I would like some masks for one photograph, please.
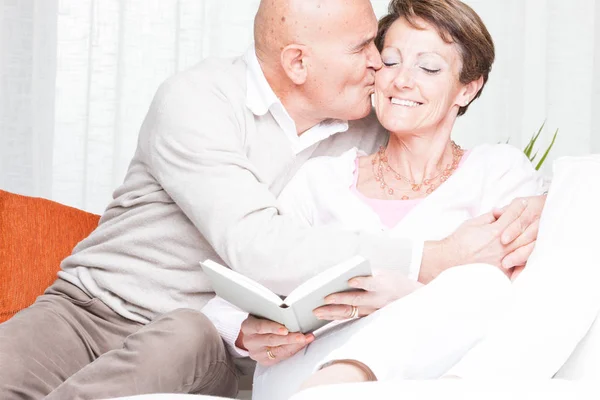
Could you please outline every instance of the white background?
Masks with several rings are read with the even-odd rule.
[[[98,213],[102,212],[115,188],[121,183],[135,147],[138,130],[156,89],[165,78],[209,56],[230,56],[242,53],[252,41],[252,22],[259,0],[0,0],[0,189],[47,198]],[[559,137],[550,158],[600,151],[600,0],[468,0],[469,4],[482,16],[496,43],[497,59],[486,90],[455,127],[455,140],[464,147],[510,139],[512,143],[522,148],[545,119],[547,128],[540,146],[547,145],[552,132],[559,127]],[[372,0],[378,17],[385,13],[388,0]],[[548,164],[545,174],[552,173]]]

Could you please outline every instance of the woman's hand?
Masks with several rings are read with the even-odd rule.
[[[525,266],[517,266],[519,267],[515,267],[511,270],[508,270],[509,275],[508,275],[511,281],[514,282],[517,278],[523,271],[525,268]]]
[[[374,271],[374,275],[369,277],[357,277],[350,280],[349,285],[358,290],[338,293],[330,295],[325,298],[327,305],[318,308],[313,311],[316,316],[320,319],[327,320],[342,320],[350,318],[353,313],[354,307],[357,307],[358,312],[357,316],[366,316],[394,301],[412,292],[423,285],[411,280],[399,271],[385,270],[380,271]]]
[[[310,334],[304,335],[301,333],[289,333],[284,326],[272,321],[249,316],[242,324],[239,336],[235,343],[237,347],[248,351],[250,357],[261,365],[266,366],[270,366],[282,361],[292,356],[305,347],[314,340],[314,335]]]
[[[539,227],[539,220],[545,201],[545,196],[532,197],[515,199],[511,204],[501,209],[495,210],[466,221],[454,232],[446,238],[440,241],[427,241],[425,245],[419,277],[419,282],[428,283],[445,270],[454,266],[478,263],[489,264],[502,268],[508,275],[512,267],[525,265],[534,247]]]
[[[511,204],[499,210],[494,210],[494,216],[499,219],[507,212],[516,211],[519,217],[503,231],[501,237],[501,243],[506,246],[511,246],[514,250],[505,256],[502,262],[502,267],[508,269],[525,265],[534,248],[539,229],[539,222],[545,203],[546,199],[546,195],[515,199]]]

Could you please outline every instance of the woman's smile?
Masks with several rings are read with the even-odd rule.
[[[405,107],[414,108],[419,106],[423,104],[423,103],[411,100],[399,98],[392,97],[390,98],[391,104]]]

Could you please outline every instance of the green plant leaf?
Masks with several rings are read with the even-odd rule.
[[[535,161],[536,158],[539,152],[540,151],[536,151],[535,155],[532,157],[530,159],[531,162]]]
[[[525,149],[523,151],[525,155],[529,158],[530,156],[532,145],[532,144],[534,141],[534,137],[533,135]]]
[[[540,160],[537,165],[535,169],[538,170],[539,170],[546,159],[550,151],[554,145],[559,130],[557,129],[554,134],[553,138],[549,146]]]
[[[535,135],[532,136],[532,138],[529,143],[524,150],[525,155],[531,160],[531,153],[535,144],[537,141],[545,125],[546,121],[545,120]]]

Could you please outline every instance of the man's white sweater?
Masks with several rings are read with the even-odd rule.
[[[137,149],[123,184],[117,189],[96,230],[75,248],[72,255],[62,261],[60,277],[76,285],[93,297],[97,297],[125,318],[146,324],[159,314],[179,308],[201,309],[214,294],[198,262],[208,259],[223,263],[283,295],[314,274],[359,253],[369,259],[375,268],[394,268],[408,271],[412,256],[412,246],[409,240],[390,238],[382,234],[363,234],[332,227],[309,228],[301,225],[279,208],[277,196],[299,167],[308,159],[320,155],[338,155],[355,146],[369,153],[386,140],[386,135],[373,116],[350,124],[349,131],[335,135],[296,154],[291,143],[271,114],[256,115],[246,105],[247,65],[243,57],[232,59],[210,59],[169,79],[159,88],[141,128]]]

